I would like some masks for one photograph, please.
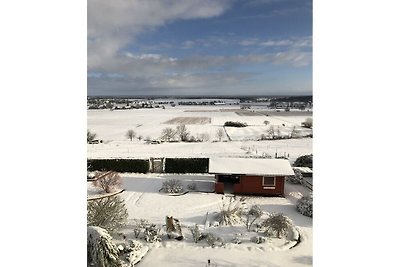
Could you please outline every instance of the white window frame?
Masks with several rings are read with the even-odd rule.
[[[263,189],[275,189],[276,187],[276,176],[263,176],[262,185],[263,185]],[[270,184],[266,185],[265,182],[265,178],[274,178],[273,186],[272,184]]]

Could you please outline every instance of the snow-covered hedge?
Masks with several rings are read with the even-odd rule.
[[[296,205],[296,209],[302,214],[309,217],[312,217],[313,211],[313,196],[311,195],[307,196],[304,196],[300,199],[298,201]]]

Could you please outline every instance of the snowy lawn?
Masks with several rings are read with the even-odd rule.
[[[146,174],[121,174],[125,191],[119,195],[125,200],[129,215],[129,221],[131,225],[134,219],[145,219],[160,226],[165,225],[165,216],[171,215],[180,220],[185,239],[181,241],[169,240],[165,237],[161,242],[149,244],[150,250],[137,266],[206,266],[207,260],[211,259],[211,266],[295,266],[312,266],[312,219],[302,215],[295,210],[295,203],[300,197],[309,193],[303,186],[286,183],[286,198],[278,198],[247,196],[237,196],[236,198],[244,201],[248,207],[257,203],[265,213],[278,212],[283,213],[293,220],[301,236],[301,242],[291,249],[287,249],[294,244],[288,242],[271,238],[264,243],[258,244],[249,241],[252,235],[261,235],[254,232],[246,232],[244,224],[232,226],[221,226],[217,227],[209,226],[206,221],[212,222],[212,213],[220,211],[223,201],[222,195],[211,193],[204,193],[192,192],[179,196],[171,196],[159,192],[163,181],[170,178],[180,179],[186,185],[193,182],[197,183],[199,188],[210,189],[214,181],[211,175],[168,175]],[[212,232],[223,238],[225,242],[225,246],[212,248],[204,241],[194,242],[188,227],[192,227],[196,224],[206,232]],[[134,239],[132,226],[128,225],[123,231],[128,239]],[[242,240],[242,244],[231,243],[231,239],[235,236]],[[117,242],[122,242],[121,236],[113,236]],[[225,196],[225,201],[230,197]]]

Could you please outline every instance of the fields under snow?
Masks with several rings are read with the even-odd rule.
[[[301,155],[312,153],[312,138],[307,138],[258,141],[271,125],[282,135],[290,134],[294,126],[299,130],[301,135],[307,135],[311,133],[310,129],[301,128],[301,122],[312,116],[311,112],[277,112],[266,110],[244,111],[235,106],[231,106],[223,108],[212,106],[180,107],[168,107],[164,109],[152,109],[108,110],[88,110],[88,129],[97,134],[97,138],[103,140],[103,144],[94,144],[88,145],[88,158],[137,158],[160,157],[193,157],[262,155],[279,156],[289,155],[291,161]],[[160,139],[161,133],[164,128],[169,127],[174,128],[182,122],[186,124],[191,136],[198,137],[205,134],[209,136],[209,140],[201,143],[186,143],[181,142],[156,144],[147,144],[143,139]],[[236,121],[247,123],[247,128],[223,127],[226,121]],[[131,142],[126,136],[126,132],[132,128],[137,134],[135,139]],[[219,129],[223,129],[224,133],[220,143],[216,134]],[[143,140],[138,140],[139,135]],[[269,124],[265,125],[266,120]]]

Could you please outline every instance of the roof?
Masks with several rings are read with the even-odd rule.
[[[302,173],[313,173],[313,170],[311,168],[307,167],[293,167],[293,169],[297,169],[298,170]]]
[[[251,158],[210,158],[209,163],[209,173],[222,174],[234,174],[269,175],[281,175],[285,176],[294,175],[292,168],[288,160],[282,159]]]

